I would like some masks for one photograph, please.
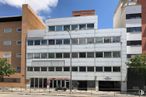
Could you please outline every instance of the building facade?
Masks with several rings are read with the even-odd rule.
[[[63,87],[69,88],[70,76],[70,69],[72,69],[72,86],[77,89],[82,90],[94,89],[95,90],[126,90],[126,63],[125,65],[126,57],[126,30],[121,28],[122,29],[108,29],[98,30],[97,26],[98,24],[98,20],[96,15],[89,16],[83,16],[62,18],[50,19],[46,20],[47,30],[34,30],[28,32],[27,41],[27,78],[29,81],[28,87],[41,88],[49,86],[50,88]]]

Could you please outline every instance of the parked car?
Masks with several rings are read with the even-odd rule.
[[[68,89],[64,87],[57,87],[56,86],[55,91],[61,90],[66,91]]]

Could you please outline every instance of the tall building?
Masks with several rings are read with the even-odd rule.
[[[27,37],[27,63],[26,61],[27,69],[27,80],[29,80],[28,87],[39,88],[47,88],[48,85],[50,88],[63,87],[69,88],[70,76],[71,76],[72,80],[72,86],[77,89],[82,90],[88,90],[92,89],[97,90],[122,90],[122,91],[126,90],[126,63],[125,65],[126,59],[126,31],[124,28],[116,29],[106,29],[98,30],[98,19],[96,15],[91,11],[87,11],[89,15],[82,15],[82,12],[86,12],[84,11],[78,11],[78,15],[76,16],[74,11],[72,17],[59,18],[51,19],[46,20],[47,30],[33,30],[28,32]],[[70,75],[70,70],[72,70],[71,75]]]
[[[121,0],[119,3],[119,4],[115,12],[114,19],[114,27],[117,28],[126,28],[127,36],[126,34],[127,40],[127,58],[131,58],[131,57],[136,55],[145,53],[146,51],[146,44],[145,40],[146,30],[146,0]]]
[[[4,78],[4,82],[0,82],[0,87],[23,87],[27,86],[25,85],[27,81],[26,80],[26,63],[25,65],[26,59],[26,39],[26,35],[28,31],[28,30],[39,29],[45,29],[45,25],[44,24],[37,16],[28,5],[24,4],[22,8],[22,16],[1,17],[0,18],[0,58],[7,58],[9,63],[12,64],[13,68],[16,70],[16,74],[9,76],[11,77],[6,77]]]

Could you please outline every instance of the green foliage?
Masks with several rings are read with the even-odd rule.
[[[3,81],[4,76],[9,76],[15,73],[16,71],[13,69],[12,68],[11,64],[8,63],[7,60],[8,59],[0,58],[0,80]]]

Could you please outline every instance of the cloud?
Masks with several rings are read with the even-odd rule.
[[[44,11],[50,12],[51,10],[51,8],[56,7],[58,3],[58,0],[0,0],[0,3],[3,4],[7,4],[11,6],[18,7],[16,8],[22,7],[22,4],[26,4],[26,3],[30,5],[33,9],[34,10],[37,12]]]

